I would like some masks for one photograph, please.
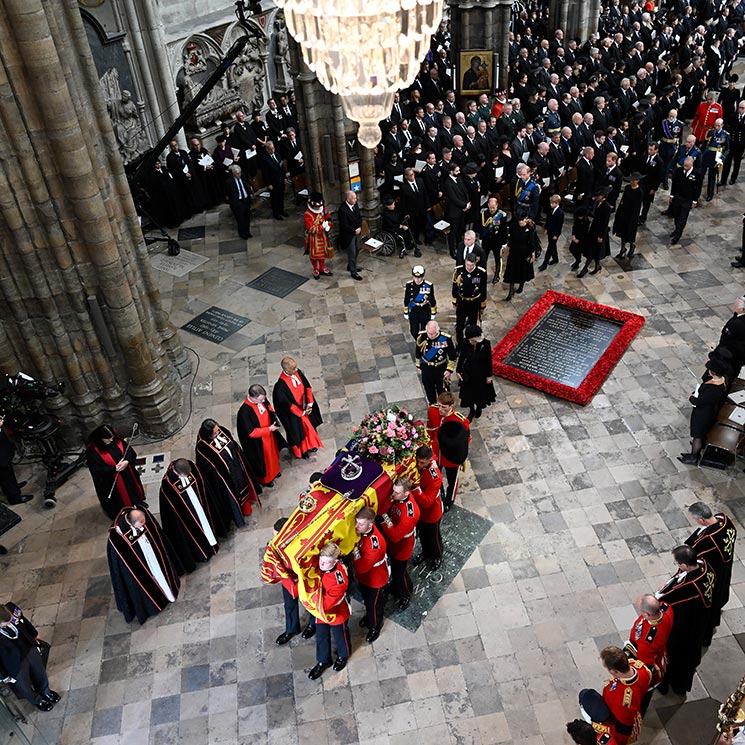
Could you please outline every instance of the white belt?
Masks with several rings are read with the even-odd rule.
[[[386,563],[386,558],[383,559],[373,564],[373,567],[376,567]]]
[[[416,529],[414,529],[409,533],[403,536],[403,538],[407,538],[415,535]]]

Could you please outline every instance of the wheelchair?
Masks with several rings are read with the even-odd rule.
[[[375,240],[382,244],[371,252],[384,256],[390,256],[397,252],[400,255],[402,251],[411,250],[415,244],[413,237],[410,230],[407,225],[406,231],[409,237],[408,243],[403,235],[394,234],[386,231],[380,231],[373,236]]]

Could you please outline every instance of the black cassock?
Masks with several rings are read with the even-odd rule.
[[[488,340],[484,339],[473,346],[469,340],[465,340],[462,345],[455,372],[463,377],[460,383],[460,406],[465,407],[476,406],[483,409],[495,401],[496,396],[493,382],[487,383],[486,378],[492,376],[492,363],[491,346]]]
[[[221,426],[220,433],[225,444],[214,439],[207,440],[198,435],[196,446],[196,466],[204,480],[214,526],[219,536],[228,535],[231,519],[239,528],[245,525],[244,515],[251,514],[250,500],[260,503],[258,495],[261,491],[261,487],[252,477],[250,467],[240,446],[234,441],[230,432]]]
[[[266,470],[262,438],[249,436],[260,425],[253,407],[244,402],[239,409],[237,416],[237,431],[240,443],[257,479],[264,481],[266,477]],[[278,447],[280,451],[287,448],[288,444],[280,431],[276,430],[273,434]],[[265,406],[269,412],[272,424],[280,425],[279,418],[269,403],[265,402]]]
[[[107,554],[113,589],[117,607],[123,614],[127,623],[136,618],[141,625],[150,617],[162,611],[171,600],[156,579],[145,558],[142,539],[146,538],[162,571],[164,580],[176,600],[181,582],[177,573],[183,573],[168,539],[151,513],[143,507],[137,507],[147,515],[144,530],[135,531],[125,517],[133,508],[123,508],[108,533]]]
[[[683,695],[691,690],[693,677],[702,655],[702,643],[710,621],[712,598],[716,581],[715,576],[705,561],[699,559],[697,569],[687,572],[680,582],[675,582],[681,572],[676,573],[656,594],[657,598],[671,606],[674,616],[673,626],[667,645],[668,666],[663,682],[671,687],[676,694]]]
[[[139,473],[134,466],[137,456],[136,451],[122,439],[117,438],[108,445],[89,444],[86,450],[86,462],[91,475],[98,498],[105,513],[114,521],[123,507],[142,503],[145,499],[144,490]],[[123,457],[125,452],[130,466],[117,474],[115,466]]]
[[[710,623],[704,636],[703,645],[709,646],[715,629],[720,623],[722,608],[728,603],[735,545],[737,534],[736,527],[730,518],[723,514],[715,514],[717,523],[703,528],[694,532],[686,541],[686,545],[690,546],[696,552],[697,558],[704,559],[716,574],[716,582],[713,594]]]
[[[177,226],[185,219],[191,215],[180,196],[180,186],[169,171],[164,168],[158,169],[154,168],[147,176],[145,180],[148,198],[145,208],[149,215],[158,225],[173,228]]]
[[[194,463],[190,463],[192,471],[187,478],[189,483],[183,484],[181,475],[176,472],[172,463],[168,468],[162,480],[159,496],[160,517],[163,531],[168,538],[184,569],[188,572],[193,571],[198,563],[208,561],[219,549],[206,495],[204,483]],[[199,514],[189,494],[190,488],[193,492],[203,514]]]

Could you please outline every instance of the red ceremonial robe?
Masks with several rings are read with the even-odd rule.
[[[192,472],[189,477],[189,485],[183,486],[181,478],[171,462],[162,480],[159,497],[160,516],[163,532],[167,535],[185,570],[191,573],[196,567],[197,562],[205,562],[218,552],[219,544],[213,546],[205,532],[187,492],[188,486],[192,488],[203,510],[214,535],[216,537],[214,526],[210,514],[210,507],[206,498],[204,483],[194,463],[190,462]]]
[[[141,504],[145,499],[143,486],[138,472],[134,466],[137,455],[131,445],[127,450],[127,445],[120,437],[108,445],[98,446],[91,444],[86,448],[86,462],[91,475],[98,498],[105,513],[114,521],[123,507]],[[126,449],[127,454],[126,458],[129,462],[129,466],[117,474],[115,466],[123,457]],[[115,480],[113,492],[111,491]]]
[[[301,457],[311,450],[324,447],[315,429],[323,422],[318,405],[314,398],[312,389],[307,379],[299,369],[294,375],[288,375],[283,371],[273,389],[273,403],[277,414],[285,430],[289,445],[295,457]],[[305,417],[304,412],[307,405],[312,406],[310,414]]]
[[[279,452],[284,448],[288,447],[287,443],[279,430],[273,432],[269,429],[272,424],[280,425],[279,420],[270,404],[267,400],[262,404],[251,402],[247,397],[239,410],[237,417],[237,432],[241,446],[258,480],[263,484],[267,484],[273,481],[280,473]]]
[[[127,623],[136,618],[142,624],[150,617],[162,611],[170,601],[166,596],[150,570],[138,542],[143,536],[147,537],[174,598],[178,597],[180,581],[177,575],[178,565],[174,565],[173,556],[168,539],[163,533],[157,521],[147,509],[138,506],[146,515],[146,524],[142,532],[135,536],[134,532],[126,517],[132,508],[127,507],[122,510],[109,530],[107,549],[107,554],[113,589],[117,607],[123,614]]]
[[[197,467],[205,482],[208,495],[211,500],[210,508],[216,524],[222,522],[217,515],[222,515],[222,521],[227,526],[231,518],[239,528],[245,525],[244,516],[252,513],[250,500],[260,503],[258,496],[261,490],[261,486],[255,485],[245,455],[239,445],[234,441],[230,432],[221,426],[219,433],[229,441],[225,446],[219,447],[214,439],[207,440],[198,435],[196,446],[196,459]]]

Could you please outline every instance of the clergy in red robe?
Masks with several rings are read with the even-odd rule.
[[[306,459],[319,448],[324,446],[316,430],[323,421],[318,405],[314,398],[311,386],[304,374],[299,369],[294,359],[286,356],[281,362],[282,372],[273,390],[273,401],[276,412],[285,430],[290,449],[295,457]]]
[[[266,390],[260,385],[254,384],[249,387],[248,394],[237,415],[237,432],[241,446],[257,478],[264,486],[274,486],[274,480],[281,475],[279,457],[280,451],[288,446],[280,431],[280,422],[274,410],[267,400]]]
[[[163,531],[168,537],[185,570],[189,572],[193,571],[198,563],[208,561],[217,551],[219,546],[210,517],[210,509],[207,501],[204,483],[195,465],[186,459],[177,459],[170,464],[162,480],[159,497],[160,517]]]
[[[218,535],[223,535],[222,528],[227,534],[227,527],[232,519],[239,528],[246,524],[243,517],[252,513],[251,501],[259,502],[258,495],[261,491],[261,486],[254,482],[250,467],[240,446],[233,438],[230,432],[212,419],[207,419],[202,422],[198,435],[196,446],[196,465],[205,482],[211,512]]]
[[[149,617],[157,614],[178,597],[180,582],[177,573],[181,568],[174,559],[170,543],[153,516],[147,509],[140,507],[124,507],[109,530],[107,554],[113,589],[117,607],[123,614],[127,623],[136,618],[142,625]]]
[[[111,520],[115,519],[123,507],[129,507],[144,503],[145,497],[140,475],[134,466],[137,456],[135,451],[110,425],[101,425],[92,432],[88,439],[86,451],[86,462],[91,475],[98,498],[104,511]]]

